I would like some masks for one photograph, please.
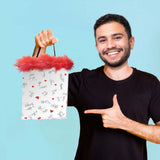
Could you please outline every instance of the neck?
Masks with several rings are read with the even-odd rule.
[[[106,76],[107,76],[111,79],[116,81],[123,80],[127,78],[132,74],[133,70],[133,68],[132,68],[127,64],[121,65],[123,66],[116,67],[112,67],[108,66],[105,64],[104,68],[104,72]]]

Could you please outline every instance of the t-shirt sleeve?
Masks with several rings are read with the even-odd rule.
[[[78,102],[78,97],[80,89],[82,82],[82,73],[80,72],[77,72],[69,74],[69,78],[68,93],[68,106],[76,106]]]
[[[152,84],[152,94],[150,104],[150,116],[154,122],[155,123],[159,121],[160,121],[160,82],[156,77]]]

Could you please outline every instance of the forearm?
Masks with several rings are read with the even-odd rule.
[[[32,57],[36,57],[39,49],[40,48],[35,46],[32,56]],[[45,54],[46,52],[46,48],[41,48],[39,55]]]
[[[148,125],[137,122],[132,120],[128,118],[126,118],[126,119],[123,123],[121,127],[121,129],[122,129],[130,133],[146,140],[154,143],[160,144],[160,126],[158,125]]]

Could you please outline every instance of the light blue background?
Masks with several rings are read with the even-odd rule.
[[[1,74],[0,83],[1,87],[0,98],[0,160],[72,160],[76,152],[79,134],[79,120],[77,112],[74,108],[68,108],[68,116],[66,120],[34,120],[22,121],[21,118],[22,80],[22,73],[19,73],[13,65],[17,59],[27,55],[31,55],[34,47],[34,36],[44,29],[53,29],[54,35],[60,40],[56,46],[57,54],[60,56],[65,54],[74,61],[75,65],[71,72],[78,71],[85,67],[92,69],[97,67],[103,64],[100,59],[94,45],[93,26],[97,18],[107,13],[115,13],[124,15],[130,22],[135,38],[135,46],[129,61],[131,66],[154,74],[160,79],[159,69],[160,71],[160,10],[159,8],[160,4],[159,0],[109,0],[50,0],[0,0],[0,18],[1,24],[0,29],[1,59],[0,68]],[[160,145],[148,143],[148,154],[149,160],[159,160],[160,154]],[[48,48],[47,52],[52,54],[52,48]]]

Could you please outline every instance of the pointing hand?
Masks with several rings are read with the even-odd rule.
[[[117,99],[117,95],[114,95],[113,98],[113,106],[111,108],[103,109],[95,109],[85,110],[84,114],[101,114],[103,125],[106,128],[112,128],[117,129],[115,128],[119,129],[123,128],[123,126],[125,123],[126,118],[122,112],[118,103]]]

